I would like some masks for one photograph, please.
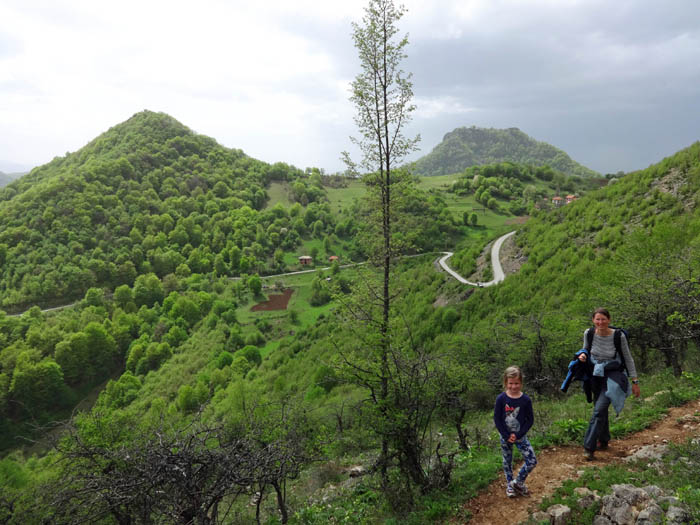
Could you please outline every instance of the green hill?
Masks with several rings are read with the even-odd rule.
[[[575,162],[563,151],[547,143],[535,140],[516,128],[501,129],[472,127],[458,128],[446,134],[441,142],[429,153],[411,165],[415,174],[428,176],[443,175],[460,172],[469,167],[508,161],[536,166],[547,165],[570,176],[592,177],[600,174]]]
[[[0,246],[3,256],[0,284],[1,308],[14,310],[28,304],[65,303],[67,299],[82,297],[88,288],[95,286],[113,289],[122,284],[132,284],[137,275],[153,272],[160,278],[178,271],[200,273],[214,270],[235,275],[240,271],[240,255],[230,252],[233,245],[248,246],[257,239],[258,245],[254,253],[246,254],[246,268],[262,271],[278,245],[293,247],[298,241],[298,233],[273,210],[260,214],[267,198],[265,187],[270,178],[293,178],[299,170],[285,165],[269,165],[251,158],[239,150],[224,148],[211,138],[196,134],[168,115],[144,111],[109,130],[79,150],[34,169],[30,173],[0,190]],[[264,233],[258,236],[257,228],[264,228]],[[269,241],[274,232],[276,244]]]

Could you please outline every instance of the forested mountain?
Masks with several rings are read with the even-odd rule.
[[[600,175],[572,160],[565,152],[547,143],[535,140],[516,128],[500,129],[471,127],[458,128],[446,134],[441,142],[429,154],[413,162],[412,169],[416,174],[428,176],[456,173],[473,166],[503,162],[507,161],[537,166],[549,166],[570,176],[591,177]]]
[[[53,160],[0,190],[0,297],[0,308],[13,309],[32,303],[49,304],[83,296],[92,285],[112,289],[122,284],[132,284],[137,275],[153,272],[160,278],[175,274],[216,272],[224,274],[253,271],[262,272],[277,248],[293,248],[308,225],[299,217],[296,225],[284,211],[261,212],[267,197],[265,186],[270,180],[298,179],[294,190],[307,205],[320,197],[321,189],[307,188],[300,170],[281,163],[272,166],[249,157],[239,150],[224,148],[210,138],[196,134],[167,115],[144,111],[105,132],[80,150]],[[314,209],[314,221],[321,220],[320,231],[332,227],[327,210]]]

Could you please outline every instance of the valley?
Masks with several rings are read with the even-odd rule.
[[[110,506],[82,507],[58,478],[81,484],[93,473],[74,452],[87,443],[99,444],[93,453],[154,450],[153,434],[175,439],[190,428],[204,428],[223,439],[235,439],[257,459],[255,436],[267,436],[273,454],[285,452],[290,462],[273,480],[267,467],[256,470],[261,477],[226,497],[229,524],[249,522],[258,510],[266,523],[276,523],[280,504],[273,483],[285,488],[289,523],[324,523],[349,519],[374,525],[400,518],[408,523],[454,522],[497,504],[501,491],[473,499],[500,474],[490,413],[504,367],[518,362],[537,406],[534,445],[547,456],[576,442],[588,410],[579,395],[560,396],[557,387],[594,304],[607,304],[632,335],[631,345],[650,396],[672,385],[674,395],[660,396],[657,405],[633,404],[614,428],[619,443],[660,418],[667,407],[699,397],[700,387],[693,371],[700,357],[696,346],[697,198],[700,162],[697,143],[645,170],[614,179],[570,177],[550,169],[504,161],[433,177],[399,176],[390,287],[392,299],[390,373],[383,374],[377,354],[383,258],[377,256],[376,197],[366,179],[328,175],[318,168],[299,169],[282,163],[268,165],[197,134],[165,114],[142,112],[98,137],[78,151],[41,166],[0,190],[0,302],[0,422],[2,509],[31,524],[39,511],[100,513],[110,523]],[[399,459],[388,469],[411,489],[383,488],[377,460],[384,434],[376,433],[390,423],[402,429],[397,436],[415,433],[419,468],[405,479]],[[55,421],[73,430],[52,451],[41,453],[25,444],[43,434]],[[371,401],[383,377],[393,377],[390,420]],[[438,254],[450,251],[448,266],[472,287],[437,269]],[[558,208],[552,200],[566,190],[579,198]],[[351,483],[348,468],[360,465],[367,474]],[[388,443],[401,458],[402,444],[393,433]],[[93,460],[121,466],[123,460],[100,455]],[[259,510],[246,504],[254,492],[261,492]],[[318,494],[329,495],[323,506],[315,504]],[[521,513],[534,511],[523,499]]]

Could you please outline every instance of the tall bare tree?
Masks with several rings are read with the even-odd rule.
[[[406,174],[396,169],[399,162],[416,147],[419,137],[409,139],[404,136],[403,131],[416,107],[411,102],[413,94],[411,76],[401,69],[401,62],[406,56],[404,50],[408,42],[407,36],[399,37],[397,24],[405,12],[403,6],[396,7],[392,0],[370,0],[361,24],[353,23],[353,39],[360,59],[361,71],[353,81],[351,100],[356,108],[355,121],[361,134],[360,138],[350,138],[363,155],[359,164],[354,163],[347,152],[342,153],[350,171],[357,173],[358,167],[368,173],[363,177],[371,199],[376,199],[375,216],[369,222],[378,234],[367,236],[371,240],[367,248],[371,259],[381,270],[380,290],[376,294],[370,293],[381,311],[377,319],[370,315],[364,319],[377,328],[378,388],[371,393],[381,410],[386,410],[385,403],[389,395],[392,347],[390,324],[392,299],[391,280],[392,259],[400,252],[401,247],[394,235],[394,192],[408,182]],[[389,453],[389,436],[385,431],[382,436],[379,466],[386,482]]]

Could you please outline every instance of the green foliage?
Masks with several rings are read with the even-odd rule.
[[[184,420],[208,401],[207,414],[235,427],[244,420],[241,406],[256,401],[305,397],[313,409],[313,428],[326,428],[329,453],[377,455],[378,436],[362,425],[377,415],[365,409],[360,391],[337,374],[337,362],[359,337],[334,315],[333,289],[346,304],[354,299],[350,292],[370,283],[366,275],[335,266],[330,284],[321,276],[288,277],[296,289],[290,313],[250,312],[250,280],[284,264],[296,264],[293,251],[299,244],[364,259],[373,252],[366,244],[374,202],[366,196],[355,204],[331,190],[332,203],[324,203],[321,172],[304,173],[288,165],[271,167],[180,128],[163,115],[144,114],[129,123],[149,129],[146,138],[121,125],[77,153],[55,160],[0,193],[0,292],[3,306],[14,308],[36,301],[83,298],[74,308],[44,315],[37,307],[15,318],[0,311],[0,442],[6,447],[16,435],[27,435],[25,421],[56,419],[103,381],[127,368],[119,378],[108,381],[95,406],[102,413],[138,433],[162,410]],[[496,288],[466,289],[435,271],[428,257],[393,261],[399,268],[392,276],[392,336],[396,336],[396,376],[402,378],[419,347],[432,374],[446,355],[451,365],[438,386],[449,389],[450,403],[433,382],[415,400],[392,392],[390,422],[405,431],[406,414],[420,402],[437,407],[426,437],[436,439],[437,428],[449,435],[444,444],[454,453],[456,424],[468,433],[466,450],[456,455],[452,483],[438,493],[412,494],[416,510],[405,523],[447,519],[449,510],[497,475],[500,460],[489,435],[492,424],[477,428],[478,410],[490,407],[504,365],[518,363],[526,370],[526,388],[541,401],[557,389],[571,354],[579,347],[590,309],[600,304],[612,307],[615,323],[632,329],[632,349],[647,395],[650,373],[676,365],[684,374],[680,383],[669,373],[657,381],[669,387],[650,404],[631,400],[611,429],[616,437],[645,427],[668,407],[698,396],[700,381],[691,371],[697,366],[698,278],[700,146],[695,145],[650,168],[624,177],[558,210],[536,210],[532,205],[546,186],[587,183],[564,178],[553,169],[502,163],[476,169],[454,177],[453,193],[418,189],[399,173],[393,246],[408,253],[458,246],[452,265],[466,275],[495,232],[494,210],[472,212],[476,195],[488,206],[494,198],[501,212],[521,212],[524,205],[533,215],[515,238],[514,250],[523,267]],[[335,504],[299,511],[314,523],[337,519],[372,522],[391,517],[390,503],[371,482]],[[568,407],[570,397],[539,410],[532,440],[538,446],[579,440],[590,407]],[[271,177],[292,187],[302,178],[301,205],[265,207],[265,184]],[[0,461],[0,484],[18,490],[36,475],[27,464]],[[690,505],[696,505],[695,480],[676,489]],[[653,330],[673,335],[668,348]],[[426,454],[421,461],[422,467],[438,464]],[[244,274],[242,281],[229,281],[227,276]],[[676,361],[663,352],[672,347]],[[312,299],[325,305],[310,309]]]
[[[326,365],[321,365],[316,370],[312,378],[312,384],[320,387],[326,391],[324,392],[330,392],[339,382],[335,369],[332,368]]]
[[[223,351],[217,356],[216,361],[216,368],[221,369],[231,364],[233,360],[233,355],[227,351]]]
[[[563,435],[564,441],[578,442],[580,441],[588,425],[588,421],[581,419],[570,419],[556,421],[555,425]]]
[[[248,288],[254,296],[258,296],[262,289],[262,282],[259,276],[257,274],[249,277],[247,283]]]
[[[184,413],[190,413],[196,411],[202,403],[206,401],[208,397],[208,393],[204,385],[200,383],[194,388],[189,385],[183,385],[179,388],[176,403],[177,409]]]
[[[306,525],[323,525],[329,523],[351,523],[365,524],[372,523],[376,520],[377,506],[380,501],[380,496],[377,490],[364,484],[359,484],[348,498],[333,505],[317,504],[310,505],[295,513],[290,521],[291,524]]]
[[[139,378],[133,375],[131,372],[127,371],[116,381],[110,380],[104,390],[100,395],[99,402],[100,406],[108,408],[122,408],[128,405],[137,398],[138,392],[140,391],[142,384]]]
[[[36,363],[29,361],[23,361],[15,368],[10,386],[10,394],[23,411],[32,414],[40,414],[44,410],[61,407],[68,401],[68,393],[64,382],[61,368],[54,360],[46,359]]]
[[[306,179],[305,201],[318,201],[324,194],[311,176],[281,162],[273,167],[245,156],[241,151],[224,148],[211,139],[194,133],[167,115],[145,111],[111,129],[77,152],[56,159],[0,190],[0,241],[3,263],[0,267],[0,294],[3,308],[16,308],[36,302],[46,303],[82,297],[90,287],[113,289],[122,285],[132,286],[138,275],[153,272],[160,280],[173,273],[184,279],[191,272],[239,273],[240,249],[258,243],[254,266],[262,266],[277,246],[270,243],[272,234],[283,249],[293,249],[298,241],[297,232],[292,235],[288,216],[276,209],[261,213],[267,197],[264,187],[270,178]],[[153,289],[134,290],[137,304],[154,304]],[[333,220],[325,217],[322,224],[333,228]],[[257,236],[259,224],[264,233]]]
[[[251,365],[256,366],[261,365],[262,359],[259,348],[256,346],[251,345],[247,345],[236,353],[236,357],[241,356],[245,358]]]
[[[331,292],[322,274],[318,274],[312,284],[312,294],[310,300],[310,304],[313,306],[321,306],[327,304],[331,299]]]

